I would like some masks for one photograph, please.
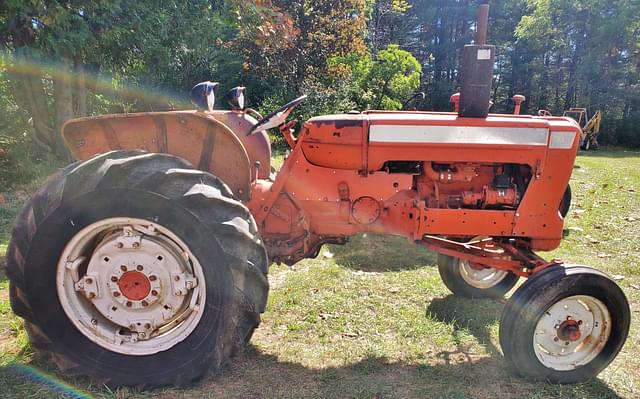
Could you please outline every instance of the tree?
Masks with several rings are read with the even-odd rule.
[[[412,5],[406,0],[375,0],[370,2],[369,6],[368,25],[368,41],[370,50],[373,54],[393,43],[399,43],[403,42],[403,38],[411,37],[405,29],[407,16],[407,11],[411,9]]]
[[[33,128],[34,140],[63,159],[68,155],[59,135],[60,128],[65,121],[73,117],[87,115],[93,112],[170,109],[183,98],[179,93],[198,79],[209,79],[213,75],[238,75],[241,67],[240,57],[234,57],[231,50],[223,46],[224,39],[234,34],[236,28],[229,17],[227,5],[222,12],[213,9],[208,1],[169,1],[123,2],[119,0],[103,1],[61,1],[33,2],[8,1],[0,4],[0,38],[5,54],[3,58],[14,99],[19,106],[19,113]]]
[[[314,80],[326,72],[327,59],[333,56],[339,56],[352,53],[367,54],[365,40],[365,0],[273,0],[272,9],[279,13],[291,18],[293,34],[281,39],[282,35],[273,35],[277,42],[266,51],[252,43],[255,37],[250,35],[241,39],[238,47],[253,49],[245,52],[246,60],[245,76],[249,81],[254,80],[254,86],[260,91],[267,90],[264,86],[265,81],[271,86],[286,87],[292,96],[300,92],[307,78]],[[263,83],[255,82],[255,76],[258,76]]]
[[[556,113],[572,106],[580,106],[603,111],[605,131],[603,138],[610,141],[615,141],[614,129],[621,131],[617,135],[622,137],[625,123],[615,122],[633,117],[640,112],[637,105],[633,106],[633,99],[639,98],[637,55],[639,5],[635,2],[624,0],[611,1],[597,0],[564,1],[556,0],[528,0],[529,13],[523,16],[516,30],[517,41],[529,47],[535,56],[529,61],[530,68],[536,72],[530,79],[533,83],[533,102],[541,106],[550,106]],[[640,145],[640,136],[634,140]]]
[[[351,94],[353,101],[363,109],[382,109],[397,110],[402,108],[403,102],[409,98],[420,85],[420,79],[421,67],[417,60],[409,52],[402,50],[396,45],[391,45],[378,52],[374,60],[369,56],[360,56],[356,54],[333,58],[330,62],[331,67],[330,71],[335,75],[339,82],[334,84],[343,84],[347,81],[347,86],[353,86]]]

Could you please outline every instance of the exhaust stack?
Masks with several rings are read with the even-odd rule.
[[[459,117],[486,118],[489,111],[492,79],[493,77],[493,67],[495,55],[495,46],[486,44],[489,8],[489,4],[485,1],[479,8],[477,16],[477,24],[474,44],[464,46],[460,71],[461,86],[458,113]]]

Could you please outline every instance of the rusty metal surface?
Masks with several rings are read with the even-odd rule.
[[[363,231],[404,236],[414,241],[421,241],[426,234],[462,237],[484,235],[496,237],[524,237],[529,250],[549,250],[559,246],[564,221],[557,210],[571,173],[578,143],[578,125],[566,119],[507,115],[491,115],[485,119],[460,118],[452,113],[392,112],[368,113],[355,115],[314,117],[305,124],[299,140],[274,181],[259,180],[254,186],[253,199],[247,204],[254,215],[272,256],[287,263],[294,263],[306,256],[313,256],[318,244],[331,239],[340,240]],[[504,164],[515,164],[526,182],[522,196],[512,186],[493,190],[493,178],[502,172]],[[420,162],[422,167],[401,173],[392,173],[385,166],[389,161]],[[485,259],[494,268],[514,270],[522,266],[522,259]],[[494,130],[499,133],[507,132],[508,136],[496,136],[507,143],[486,142],[468,134]],[[393,142],[371,141],[370,128],[385,126]],[[398,127],[416,127],[424,130],[424,140],[409,140]],[[379,213],[357,202],[360,197],[370,197],[379,204]],[[450,130],[455,142],[433,142],[442,129]],[[567,136],[569,145],[555,148],[549,139],[555,135]],[[470,205],[464,203],[465,192],[483,198]],[[532,131],[543,134],[533,143],[527,135]],[[554,264],[535,260],[535,269]]]
[[[235,134],[223,121],[240,130],[250,125],[250,121],[230,112],[226,113],[210,114],[191,111],[180,111],[176,112],[127,114],[108,115],[70,120],[63,126],[62,135],[76,160],[85,160],[97,154],[117,149],[138,149],[150,152],[160,152],[169,153],[185,159],[200,169],[212,173],[223,180],[240,200],[249,200],[252,175],[256,173],[247,149],[255,159],[261,161],[263,166],[259,171],[259,176],[268,176],[270,149],[267,138],[258,134],[248,138],[242,134]]]
[[[488,26],[489,4],[481,4],[478,9],[477,18],[477,26],[475,36],[475,44],[481,46],[485,44],[486,42]]]
[[[77,158],[86,159],[94,154],[117,148],[138,148],[154,152],[163,150],[182,157],[222,178],[252,211],[272,259],[292,263],[315,253],[323,242],[336,242],[363,231],[400,235],[419,242],[425,235],[526,237],[529,250],[550,250],[560,245],[563,220],[557,210],[574,162],[579,129],[575,123],[564,118],[543,118],[509,115],[490,115],[485,119],[460,118],[454,113],[388,112],[325,116],[308,120],[275,181],[265,178],[268,168],[255,169],[254,160],[266,166],[270,151],[266,134],[245,136],[253,123],[241,112],[217,111],[210,113],[184,112],[120,115],[75,120],[64,126],[64,137]],[[489,198],[493,178],[503,164],[517,164],[527,180],[526,191],[521,198],[511,186],[502,189],[511,199]],[[402,173],[391,173],[386,163],[418,161],[423,167]],[[524,260],[488,259],[492,267],[513,270]],[[550,144],[554,135],[567,136],[566,146],[555,147]],[[373,129],[382,130],[388,139],[377,141],[370,136]],[[476,132],[494,134],[487,143],[470,134]],[[530,132],[545,132],[536,142],[526,138]],[[407,127],[419,130],[419,135],[404,135]],[[453,142],[436,139],[446,133],[454,137]],[[533,269],[551,264],[536,260]],[[471,199],[482,197],[483,201],[464,201],[465,195]],[[477,255],[457,253],[461,258]]]
[[[248,135],[248,133],[258,121],[246,112],[238,111],[227,111],[215,110],[207,114],[220,121],[232,130],[236,136],[243,144],[251,162],[252,166],[252,176],[255,180],[255,169],[253,166],[256,162],[260,162],[257,178],[264,179],[268,179],[271,172],[271,147],[269,138],[265,130]]]

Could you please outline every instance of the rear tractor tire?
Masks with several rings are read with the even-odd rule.
[[[202,377],[208,368],[219,368],[248,342],[265,309],[268,291],[266,254],[250,211],[234,198],[228,187],[213,175],[193,169],[189,163],[175,156],[134,151],[114,151],[69,166],[46,181],[43,187],[32,196],[16,219],[7,256],[7,273],[10,280],[10,296],[13,312],[25,319],[25,327],[35,348],[49,351],[64,373],[89,375],[99,383],[111,386],[131,385],[146,388],[169,385],[185,386]]]
[[[520,277],[510,272],[497,269],[476,266],[465,260],[445,255],[438,254],[438,270],[444,284],[454,295],[469,298],[502,298],[517,282]]]
[[[528,279],[511,297],[504,308],[500,323],[499,338],[504,355],[511,369],[521,376],[531,380],[559,383],[578,383],[594,377],[612,361],[621,349],[628,334],[630,322],[630,310],[626,297],[618,285],[602,272],[584,266],[554,266],[542,271]]]

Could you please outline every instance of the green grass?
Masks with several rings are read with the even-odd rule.
[[[33,353],[17,318],[10,313],[6,278],[0,275],[0,397],[39,398],[64,397],[59,385],[37,383],[21,365],[26,365],[98,398],[245,398],[249,397],[360,398],[557,398],[640,398],[640,329],[637,320],[640,313],[640,152],[603,150],[579,157],[573,176],[574,201],[566,225],[567,235],[560,249],[544,255],[597,267],[617,277],[632,305],[632,330],[623,350],[614,363],[593,380],[577,385],[555,385],[526,382],[512,375],[502,357],[498,341],[498,322],[504,301],[458,299],[449,294],[439,279],[433,254],[398,238],[373,236],[357,236],[344,246],[328,246],[322,249],[320,258],[303,261],[293,267],[271,266],[270,277],[272,290],[263,322],[246,351],[222,372],[208,377],[190,390],[167,389],[150,392],[139,392],[126,388],[114,392],[91,385],[87,379],[62,377],[46,358]],[[7,244],[8,228],[21,200],[20,196],[0,208],[0,256]],[[328,250],[333,256],[321,255]]]

